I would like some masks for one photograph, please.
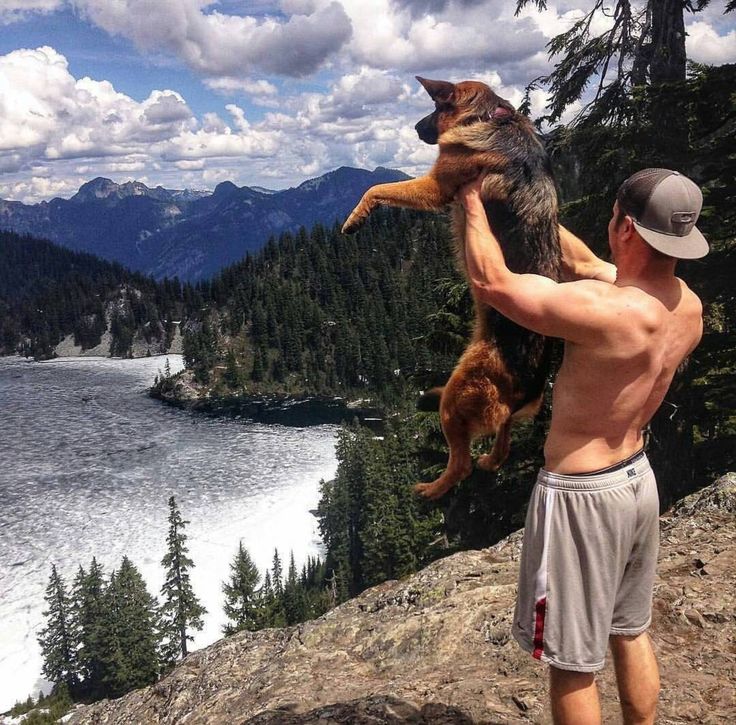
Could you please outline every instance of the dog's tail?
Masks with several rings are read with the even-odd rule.
[[[441,398],[444,390],[444,386],[432,388],[424,392],[419,398],[416,405],[417,410],[424,412],[439,412]]]

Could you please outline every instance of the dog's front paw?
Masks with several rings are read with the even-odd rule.
[[[353,234],[361,227],[365,220],[365,218],[352,213],[348,218],[344,224],[341,231],[344,234]]]

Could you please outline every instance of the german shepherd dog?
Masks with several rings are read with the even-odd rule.
[[[491,228],[501,244],[508,267],[514,272],[542,274],[558,281],[560,272],[560,252],[557,216],[557,197],[549,160],[531,122],[482,82],[468,81],[456,84],[417,77],[435,103],[435,111],[415,124],[420,140],[430,144],[439,144],[439,157],[427,176],[406,181],[377,185],[369,189],[344,223],[343,233],[353,233],[379,204],[425,210],[439,210],[452,201],[461,186],[483,174],[481,193]],[[440,394],[440,422],[449,447],[449,462],[443,474],[434,482],[416,484],[415,491],[427,498],[438,499],[472,472],[470,445],[475,438],[495,435],[492,451],[478,458],[478,467],[495,472],[504,462],[509,454],[511,421],[538,414],[550,363],[550,342],[499,314],[474,294],[475,320],[473,336],[445,387],[434,391]],[[458,266],[467,275],[465,259],[465,217],[461,204],[453,204],[455,246]]]

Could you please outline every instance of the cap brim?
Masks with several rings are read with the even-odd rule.
[[[664,254],[679,259],[696,259],[704,257],[709,251],[709,245],[700,231],[695,226],[686,236],[677,236],[654,231],[643,226],[639,222],[632,220],[635,227],[641,236],[650,246]]]

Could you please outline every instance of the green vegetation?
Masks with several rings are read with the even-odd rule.
[[[0,355],[18,353],[38,359],[54,358],[54,347],[68,335],[72,335],[76,344],[87,350],[99,345],[106,329],[111,336],[109,355],[130,357],[134,338],[154,350],[167,348],[174,334],[173,320],[182,320],[186,308],[199,300],[191,288],[181,286],[178,280],[158,282],[87,254],[70,251],[48,242],[5,232],[0,232],[0,331]]]
[[[56,685],[52,694],[45,696],[41,693],[36,701],[30,696],[24,703],[18,703],[7,713],[12,717],[24,716],[22,722],[26,725],[53,725],[71,710],[73,702],[65,685]]]
[[[356,425],[344,428],[338,437],[337,452],[339,464],[335,480],[321,483],[321,499],[318,510],[321,536],[328,552],[326,564],[333,577],[337,601],[343,601],[370,586],[389,579],[400,578],[416,570],[437,554],[431,546],[441,526],[440,512],[430,510],[416,498],[411,487],[420,477],[419,459],[413,426],[392,422],[383,436],[377,437],[367,428]]]
[[[90,701],[104,697],[117,697],[131,690],[153,682],[157,679],[160,669],[158,649],[158,608],[154,598],[148,593],[140,573],[127,557],[123,557],[119,569],[112,572],[105,583],[103,569],[92,559],[88,574],[81,566],[75,579],[71,596],[67,594],[66,585],[53,564],[46,596],[48,608],[44,613],[47,624],[38,636],[44,662],[43,674],[54,683],[53,694],[58,696],[62,690],[73,700]]]
[[[454,361],[438,347],[429,347],[425,338],[429,317],[442,305],[443,295],[437,280],[460,280],[454,268],[448,221],[442,216],[388,209],[371,217],[365,228],[353,238],[341,235],[337,226],[329,230],[319,226],[272,240],[256,255],[226,269],[214,279],[195,286],[203,308],[188,324],[184,342],[184,358],[193,382],[203,394],[229,399],[266,393],[356,396],[365,394],[393,405],[407,398],[416,387],[411,378],[425,370],[450,370]]]
[[[94,557],[87,571],[80,565],[70,591],[53,563],[46,593],[45,624],[38,637],[43,659],[43,674],[55,684],[50,697],[16,703],[10,715],[31,713],[25,722],[51,723],[66,713],[74,702],[90,703],[105,698],[117,698],[132,690],[154,683],[188,653],[187,642],[194,638],[188,632],[202,629],[205,610],[199,603],[189,580],[189,572],[195,565],[188,555],[184,530],[186,524],[172,495],[169,499],[167,552],[162,561],[165,578],[161,591],[164,602],[160,603],[148,591],[141,574],[127,556],[123,556],[119,567],[107,576]],[[325,563],[317,557],[309,557],[298,573],[292,551],[286,576],[278,550],[274,551],[272,570],[266,570],[262,586],[258,587],[261,577],[248,552],[240,541],[228,581],[223,583],[224,611],[228,620],[222,632],[228,636],[240,631],[292,625],[319,616],[336,604],[335,582]]]
[[[255,631],[266,628],[289,626],[320,616],[337,602],[334,593],[334,582],[330,579],[327,567],[319,557],[309,557],[299,573],[297,571],[292,551],[288,571],[284,579],[281,559],[277,549],[274,553],[272,569],[265,572],[262,587],[257,587],[261,577],[247,551],[240,541],[238,551],[231,565],[231,577],[223,585],[225,600],[224,610],[229,620],[222,631],[227,637],[242,630]]]

